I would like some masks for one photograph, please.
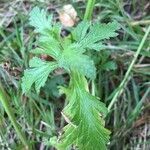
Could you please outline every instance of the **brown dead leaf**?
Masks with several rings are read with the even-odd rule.
[[[74,26],[75,22],[76,24],[77,17],[77,13],[73,6],[69,4],[67,5],[65,5],[62,10],[58,12],[59,14],[59,18],[62,24],[66,27],[70,27]]]

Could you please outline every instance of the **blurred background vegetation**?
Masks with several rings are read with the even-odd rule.
[[[33,90],[28,97],[22,95],[21,88],[21,78],[23,75],[23,70],[28,68],[28,62],[31,57],[30,51],[35,45],[36,36],[32,29],[28,24],[28,14],[34,6],[38,6],[47,10],[49,13],[54,14],[56,21],[59,21],[59,16],[58,11],[65,5],[70,4],[74,7],[78,14],[78,21],[82,19],[86,5],[86,1],[82,0],[4,0],[0,0],[0,84],[0,89],[4,89],[6,94],[10,97],[9,102],[12,108],[17,121],[21,127],[27,138],[31,143],[34,149],[39,150],[53,150],[49,141],[52,136],[58,135],[65,123],[65,122],[61,115],[61,111],[65,105],[64,100],[64,96],[60,95],[57,86],[67,84],[69,79],[66,73],[62,70],[56,70],[49,78],[45,87],[41,89],[40,96]],[[124,75],[136,52],[148,26],[150,25],[150,0],[96,0],[93,16],[93,21],[104,22],[108,22],[116,20],[121,24],[121,30],[119,30],[119,36],[107,42],[106,48],[97,53],[93,53],[92,56],[97,67],[97,77],[95,81],[95,92],[107,106],[109,105],[115,92],[119,84],[123,79]],[[149,150],[150,148],[150,65],[150,36],[148,36],[143,47],[136,63],[132,69],[132,72],[127,84],[117,102],[113,105],[112,109],[106,119],[106,126],[112,131],[110,143],[108,145],[108,149],[117,150]],[[0,104],[0,150],[18,150],[22,149],[22,145],[1,103]],[[64,28],[64,35],[68,32],[66,28]],[[88,85],[91,85],[90,80]]]

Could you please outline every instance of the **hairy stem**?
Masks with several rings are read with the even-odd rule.
[[[84,20],[89,20],[90,21],[92,17],[93,10],[94,8],[95,0],[88,0],[85,13],[84,18]]]
[[[109,112],[110,111],[115,102],[119,99],[118,98],[122,93],[124,88],[127,83],[129,78],[130,78],[130,74],[133,67],[138,57],[145,42],[147,38],[149,33],[150,33],[150,27],[149,25],[148,29],[147,29],[145,34],[137,50],[137,52],[136,52],[134,57],[129,67],[128,68],[128,69],[124,77],[124,78],[120,84],[117,91],[114,96],[108,107]]]
[[[17,134],[21,141],[24,145],[26,150],[29,150],[28,143],[26,139],[24,134],[22,132],[17,122],[13,113],[13,111],[9,103],[9,98],[5,91],[4,90],[0,82],[0,101],[2,104],[2,105],[4,108],[11,122],[15,129]]]

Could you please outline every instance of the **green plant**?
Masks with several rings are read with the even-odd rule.
[[[92,95],[89,90],[87,79],[94,79],[96,76],[96,69],[93,60],[88,56],[86,52],[94,50],[98,51],[104,47],[104,46],[101,40],[116,36],[117,34],[115,31],[119,29],[119,26],[117,22],[107,23],[109,24],[90,23],[89,21],[83,21],[77,25],[77,27],[73,28],[69,36],[65,37],[61,37],[60,33],[61,31],[61,24],[52,22],[52,16],[47,17],[47,15],[45,11],[35,7],[30,14],[30,25],[34,26],[36,31],[40,36],[38,40],[38,47],[31,51],[33,53],[38,55],[40,54],[44,54],[48,55],[53,58],[53,61],[48,61],[42,60],[38,57],[34,57],[30,60],[29,64],[30,68],[24,71],[24,76],[22,79],[22,85],[23,93],[27,93],[31,90],[31,86],[35,83],[35,90],[39,93],[41,87],[43,87],[50,73],[54,70],[58,68],[62,68],[67,71],[70,77],[70,82],[68,87],[60,87],[60,91],[66,95],[67,105],[64,109],[62,113],[65,119],[68,124],[63,129],[64,133],[57,138],[55,137],[51,139],[51,143],[58,149],[69,149],[72,145],[76,146],[80,149],[85,150],[98,149],[96,150],[102,149],[102,150],[106,149],[106,145],[109,141],[110,131],[105,128],[105,123],[104,118],[107,113],[107,109],[105,105],[97,97]],[[88,20],[88,18],[84,19]]]

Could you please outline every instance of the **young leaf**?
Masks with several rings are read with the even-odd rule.
[[[51,72],[58,67],[57,63],[55,62],[49,62],[43,61],[40,59],[36,57],[35,57],[31,59],[29,63],[30,67],[33,67],[30,69],[28,69],[24,71],[24,77],[22,79],[22,85],[23,93],[28,93],[31,88],[31,86],[32,86],[34,82],[35,84],[35,88],[38,93],[40,89],[44,85],[47,79],[50,72]]]
[[[47,15],[46,11],[42,9],[41,11],[38,7],[36,7],[30,12],[29,17],[30,15],[29,21],[30,19],[30,26],[31,24],[34,28],[35,26],[35,31],[42,34],[47,34],[47,33],[51,28],[51,26],[52,16],[47,17]]]

